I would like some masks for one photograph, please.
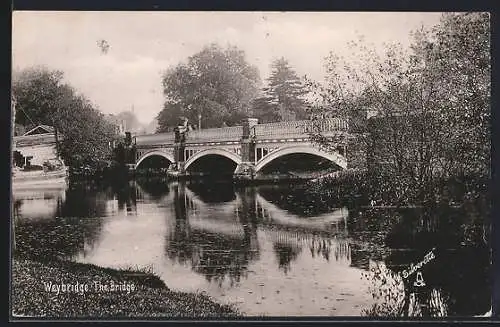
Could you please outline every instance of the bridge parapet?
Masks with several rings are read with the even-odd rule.
[[[169,144],[173,144],[175,141],[175,135],[172,131],[168,133],[163,133],[144,135],[139,135],[135,137],[135,141],[136,145],[140,146],[143,145],[148,145]]]
[[[283,137],[307,134],[311,132],[333,132],[348,131],[348,125],[347,121],[336,118],[330,118],[319,121],[304,120],[300,121],[290,121],[273,123],[261,124],[255,126],[255,134],[256,138],[278,137]]]
[[[233,127],[212,128],[210,129],[194,130],[187,132],[186,142],[190,143],[200,141],[204,142],[217,141],[238,141],[241,139],[243,132],[243,126],[231,126]]]
[[[258,124],[253,127],[255,129],[250,133],[258,139],[275,138],[283,138],[308,135],[307,134],[313,132],[320,132],[324,133],[333,132],[348,132],[348,125],[347,121],[336,118],[330,118],[322,120],[314,121],[309,120],[280,122],[274,123]],[[208,129],[194,130],[186,132],[186,143],[221,141],[239,141],[243,135],[243,126],[231,126],[233,127],[212,128]],[[164,133],[145,135],[139,135],[135,137],[135,141],[138,146],[145,145],[170,144],[175,143],[175,134],[171,132],[169,133]]]

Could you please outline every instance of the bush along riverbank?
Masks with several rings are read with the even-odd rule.
[[[339,201],[379,207],[420,206],[450,205],[455,206],[473,202],[488,207],[490,182],[487,176],[469,174],[465,175],[434,178],[430,181],[420,183],[400,177],[387,175],[377,172],[346,170],[333,177],[318,178],[308,182],[307,193],[321,195],[324,199],[334,203]]]
[[[40,262],[24,257],[14,257],[12,265],[12,285],[11,312],[14,317],[51,318],[151,318],[192,319],[237,317],[240,315],[234,307],[217,303],[203,293],[188,293],[172,291],[156,276],[149,272],[129,270],[117,270],[99,267],[94,265],[58,260]]]

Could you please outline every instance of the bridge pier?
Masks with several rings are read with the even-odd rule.
[[[255,131],[254,127],[258,124],[258,119],[254,118],[248,118],[243,121],[243,132],[242,137],[240,141],[241,147],[241,163],[237,167],[233,176],[235,180],[253,180],[255,176]]]
[[[233,178],[237,181],[249,181],[254,179],[255,177],[255,167],[253,163],[246,162],[238,165],[233,175]]]
[[[180,163],[171,163],[167,170],[167,176],[176,178],[184,175],[183,170],[184,169],[179,169],[179,165],[183,165]]]
[[[174,161],[176,162],[171,163],[167,171],[167,176],[177,178],[185,175],[184,162],[185,164],[185,144],[186,138],[185,133],[187,129],[185,126],[179,126],[174,129],[175,136],[174,143]]]

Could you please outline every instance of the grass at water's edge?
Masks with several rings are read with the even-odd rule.
[[[242,315],[232,306],[217,303],[205,294],[197,293],[186,293],[169,290],[160,278],[151,273],[131,270],[116,270],[87,264],[62,261],[41,262],[26,258],[14,257],[12,264],[12,289],[11,308],[13,317],[54,318],[71,318],[75,319],[106,318],[179,318],[187,319],[238,317]]]

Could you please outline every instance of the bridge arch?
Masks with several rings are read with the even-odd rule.
[[[239,165],[241,163],[241,159],[240,156],[233,152],[227,150],[214,148],[216,149],[208,149],[200,151],[191,156],[185,163],[184,165],[184,169],[187,170],[191,164],[192,164],[198,159],[208,155],[217,155],[225,157],[231,160],[237,164],[235,165]]]
[[[279,149],[270,153],[264,157],[256,164],[255,168],[255,172],[258,172],[274,160],[281,157],[289,154],[293,154],[297,153],[310,154],[324,158],[333,162],[339,166],[343,169],[347,169],[347,162],[345,158],[341,155],[337,153],[330,153],[321,150],[311,145],[308,146],[303,145],[299,146],[290,146]]]
[[[157,151],[151,151],[144,154],[136,163],[135,168],[137,169],[138,166],[147,158],[153,156],[160,156],[166,159],[171,163],[174,163],[175,161],[172,155],[163,151],[155,150]]]

